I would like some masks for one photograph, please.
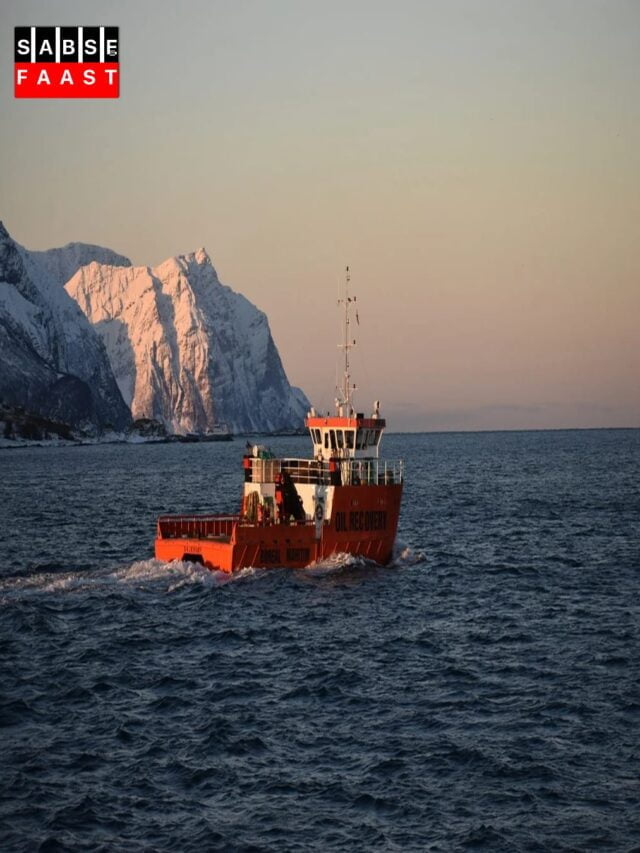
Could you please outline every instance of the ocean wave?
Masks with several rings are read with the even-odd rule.
[[[109,570],[49,571],[11,577],[0,580],[0,604],[5,604],[14,599],[28,596],[83,592],[105,593],[120,588],[142,590],[163,590],[167,593],[172,593],[186,587],[199,586],[210,589],[221,587],[228,583],[256,576],[262,570],[254,569],[244,569],[231,575],[218,571],[212,571],[200,565],[184,561],[164,562],[154,559],[146,559],[120,568]]]
[[[426,562],[426,555],[420,550],[415,549],[405,543],[396,540],[394,544],[392,559],[390,565],[399,568],[411,566]]]
[[[255,580],[279,570],[248,567],[229,573],[206,568],[200,564],[187,561],[164,562],[150,557],[115,569],[83,569],[65,570],[61,564],[44,563],[28,574],[24,572],[0,579],[0,604],[5,604],[10,600],[31,595],[83,592],[107,592],[120,587],[142,590],[162,588],[168,594],[190,587],[213,589],[241,581]],[[304,569],[292,570],[296,573],[303,572],[307,575],[322,575],[348,571],[381,568],[376,562],[361,556],[340,552],[317,561]],[[400,568],[412,566],[426,561],[424,554],[403,543],[397,543],[389,567]]]

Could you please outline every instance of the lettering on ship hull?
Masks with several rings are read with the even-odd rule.
[[[369,511],[361,510],[360,511],[340,512],[336,512],[335,517],[335,532],[364,531],[378,531],[387,529],[387,512],[383,510],[373,510]]]

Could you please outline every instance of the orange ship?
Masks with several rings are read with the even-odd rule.
[[[284,567],[303,568],[332,555],[342,553],[364,557],[383,565],[390,561],[397,529],[403,484],[403,463],[379,459],[379,446],[386,423],[380,416],[378,402],[369,417],[354,411],[352,405],[355,387],[350,384],[349,351],[356,343],[350,338],[350,308],[355,299],[349,296],[349,270],[347,266],[345,298],[338,302],[344,306],[344,366],[343,382],[337,399],[335,416],[320,417],[312,407],[305,421],[313,443],[313,458],[276,458],[264,447],[255,446],[243,457],[244,487],[240,512],[234,515],[161,516],[158,520],[155,547],[155,558],[165,561],[182,560],[200,563],[210,569],[229,573],[245,567],[268,568]]]

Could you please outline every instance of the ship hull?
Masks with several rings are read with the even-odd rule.
[[[303,568],[338,553],[362,557],[383,565],[390,563],[397,529],[402,491],[401,484],[344,486],[334,490],[331,517],[319,523],[312,521],[283,524],[251,524],[241,517],[192,516],[188,517],[165,516],[159,520],[155,548],[155,557],[162,561],[187,560],[200,563],[210,569],[229,573],[245,567],[266,568]]]

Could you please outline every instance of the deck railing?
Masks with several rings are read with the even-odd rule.
[[[288,458],[284,459],[265,459],[246,457],[249,461],[247,472],[249,481],[262,484],[275,482],[276,476],[283,472],[290,475],[294,483],[330,485],[350,485],[401,484],[404,478],[404,468],[402,459],[393,461],[377,459],[339,459],[331,462],[309,459]]]
[[[187,515],[183,516],[161,516],[158,520],[158,533],[161,538],[213,539],[230,537],[232,533],[234,524],[239,520],[239,516],[200,516]]]

